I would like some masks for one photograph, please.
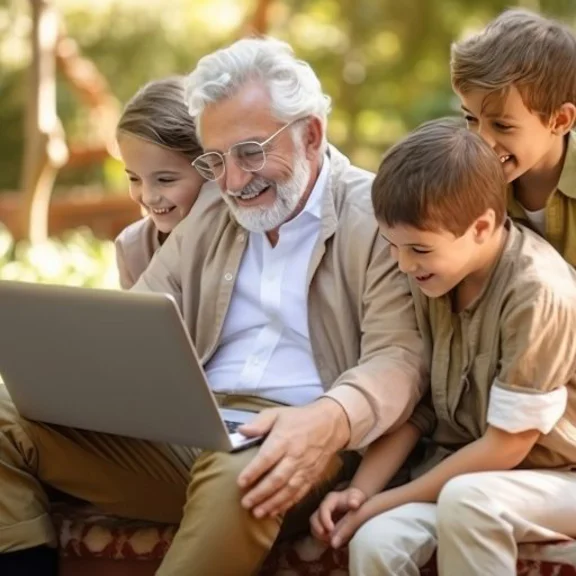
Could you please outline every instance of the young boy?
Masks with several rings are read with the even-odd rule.
[[[453,44],[451,59],[452,85],[460,99],[468,125],[488,142],[500,158],[508,181],[512,183],[509,193],[508,210],[511,216],[526,223],[548,240],[572,265],[576,266],[576,135],[572,132],[576,116],[576,38],[568,26],[524,10],[512,10],[503,13],[477,35]]]
[[[371,445],[349,489],[329,494],[311,519],[314,534],[338,548],[356,532],[350,546],[351,575],[416,576],[438,546],[439,574],[445,576],[516,575],[517,542],[556,540],[576,536],[576,337],[576,273],[543,238],[505,217],[506,180],[498,157],[478,135],[450,120],[428,122],[391,149],[383,161],[372,188],[372,200],[382,236],[388,240],[401,268],[411,282],[421,330],[430,348],[430,401],[419,406],[408,423]],[[412,482],[380,493],[415,446],[420,435],[431,435],[425,458],[412,471]]]

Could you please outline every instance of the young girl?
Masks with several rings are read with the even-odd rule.
[[[125,107],[117,128],[117,139],[120,152],[129,180],[130,197],[141,206],[146,216],[123,230],[115,241],[121,288],[128,289],[133,285],[148,265],[153,255],[174,228],[188,213],[194,204],[205,181],[190,163],[203,152],[195,134],[195,121],[189,114],[185,100],[184,77],[172,77],[151,82],[140,89]]]

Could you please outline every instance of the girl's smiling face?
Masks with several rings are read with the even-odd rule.
[[[142,139],[127,133],[122,133],[118,139],[118,145],[129,181],[129,192],[132,199],[143,207],[152,219],[157,229],[162,233],[169,234],[178,223],[187,215],[194,204],[205,181],[192,166],[185,155]]]

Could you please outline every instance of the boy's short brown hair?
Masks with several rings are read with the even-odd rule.
[[[446,230],[458,237],[464,234],[477,218],[490,209],[494,210],[498,225],[504,222],[506,211],[506,194],[507,184],[500,160],[491,148],[480,136],[466,128],[460,120],[445,118],[425,123],[391,148],[382,161],[372,186],[372,202],[377,220],[391,227],[401,224],[432,231]]]
[[[451,77],[454,90],[463,94],[472,90],[486,90],[504,97],[512,86],[517,88],[526,107],[546,120],[565,103],[576,104],[576,38],[568,26],[526,10],[515,9],[506,11],[495,19],[481,32],[467,39],[451,44]]]

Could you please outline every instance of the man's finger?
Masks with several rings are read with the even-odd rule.
[[[240,474],[238,478],[238,483],[240,487],[245,489],[252,486],[275,466],[284,457],[285,453],[284,448],[274,441],[273,437],[269,437],[264,442],[256,455],[253,459],[244,469]],[[243,500],[249,501],[245,496]],[[247,495],[248,496],[252,495],[252,491]]]
[[[292,501],[304,483],[304,479],[300,475],[292,476],[296,470],[293,462],[288,459],[284,459],[246,496],[253,502],[251,507],[254,511],[256,517],[263,517],[271,514],[276,510],[284,509],[284,505]]]
[[[252,509],[262,504],[279,492],[284,489],[289,479],[291,479],[296,469],[294,461],[288,458],[284,458],[284,453],[277,448],[276,452],[268,451],[263,455],[258,454],[254,459],[246,468],[242,474],[246,474],[247,479],[255,478],[248,485],[254,484],[254,480],[261,478],[258,482],[242,499],[242,506],[248,509]],[[291,490],[292,493],[296,492],[297,486]]]
[[[273,408],[264,410],[257,415],[251,422],[241,425],[238,429],[239,432],[244,435],[250,437],[261,436],[265,435],[270,431],[278,416],[278,410]]]
[[[302,486],[292,498],[292,499],[283,503],[280,507],[273,510],[269,515],[272,517],[285,514],[293,507],[301,501],[307,494],[311,488],[311,484],[306,484]]]

